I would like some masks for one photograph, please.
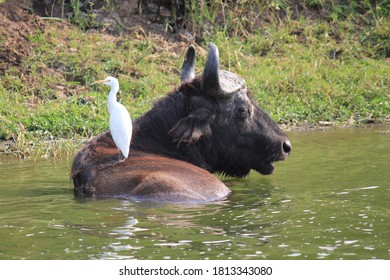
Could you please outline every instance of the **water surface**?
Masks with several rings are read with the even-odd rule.
[[[253,172],[245,179],[223,179],[234,192],[228,200],[213,204],[197,205],[141,203],[122,199],[79,200],[73,198],[72,184],[68,176],[72,159],[56,161],[42,159],[38,161],[0,158],[0,259],[224,259],[390,259],[390,127],[375,127],[370,128],[334,129],[323,131],[295,132],[288,133],[293,146],[293,153],[287,161],[276,164],[276,174],[263,176]]]

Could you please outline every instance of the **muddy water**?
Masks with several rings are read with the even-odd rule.
[[[253,172],[247,179],[223,179],[234,192],[229,200],[209,205],[149,204],[118,199],[86,200],[74,200],[69,175],[71,159],[59,161],[41,160],[37,162],[7,158],[0,159],[0,259],[230,259],[390,259],[390,127],[375,127],[362,129],[339,129],[326,131],[289,132],[294,152],[288,160],[277,164],[276,173],[270,176],[263,176]]]

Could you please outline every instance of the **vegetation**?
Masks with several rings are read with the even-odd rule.
[[[121,103],[125,105],[134,119],[150,108],[156,98],[162,96],[179,84],[180,67],[188,43],[195,43],[198,53],[197,71],[201,73],[207,51],[207,42],[212,41],[219,47],[222,67],[238,73],[245,78],[259,104],[279,123],[285,127],[316,126],[323,124],[342,125],[360,125],[368,123],[390,123],[389,62],[390,7],[387,1],[342,1],[312,0],[298,1],[278,0],[257,1],[253,0],[231,1],[171,1],[169,16],[161,18],[168,35],[186,26],[194,38],[188,41],[174,41],[149,33],[142,27],[128,29],[120,25],[116,26],[114,34],[107,33],[105,23],[93,21],[97,18],[84,7],[84,1],[57,1],[72,12],[65,21],[52,17],[39,20],[38,27],[25,33],[30,55],[23,56],[18,62],[0,66],[0,141],[5,141],[0,147],[0,153],[12,153],[17,155],[38,157],[42,155],[59,156],[64,152],[70,154],[80,145],[81,141],[108,129],[107,95],[109,88],[102,86],[89,86],[93,81],[109,75],[118,77],[121,89],[120,94]],[[102,7],[106,11],[115,9],[119,2],[105,0]],[[18,52],[5,52],[0,48],[0,56],[7,54],[16,55]],[[0,32],[0,43],[10,39]]]

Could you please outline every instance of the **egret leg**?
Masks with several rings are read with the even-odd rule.
[[[121,162],[125,161],[126,158],[124,156],[121,151],[120,151],[118,159],[118,163]]]
[[[126,159],[120,151],[117,161],[116,159],[115,161],[105,164],[108,166],[112,166],[120,163],[125,161]]]

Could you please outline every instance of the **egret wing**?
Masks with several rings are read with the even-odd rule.
[[[125,158],[127,158],[129,153],[130,144],[132,135],[132,124],[130,116],[126,108],[121,104],[117,102],[115,106],[110,115],[110,131],[112,135],[114,141],[117,147],[122,153]]]

